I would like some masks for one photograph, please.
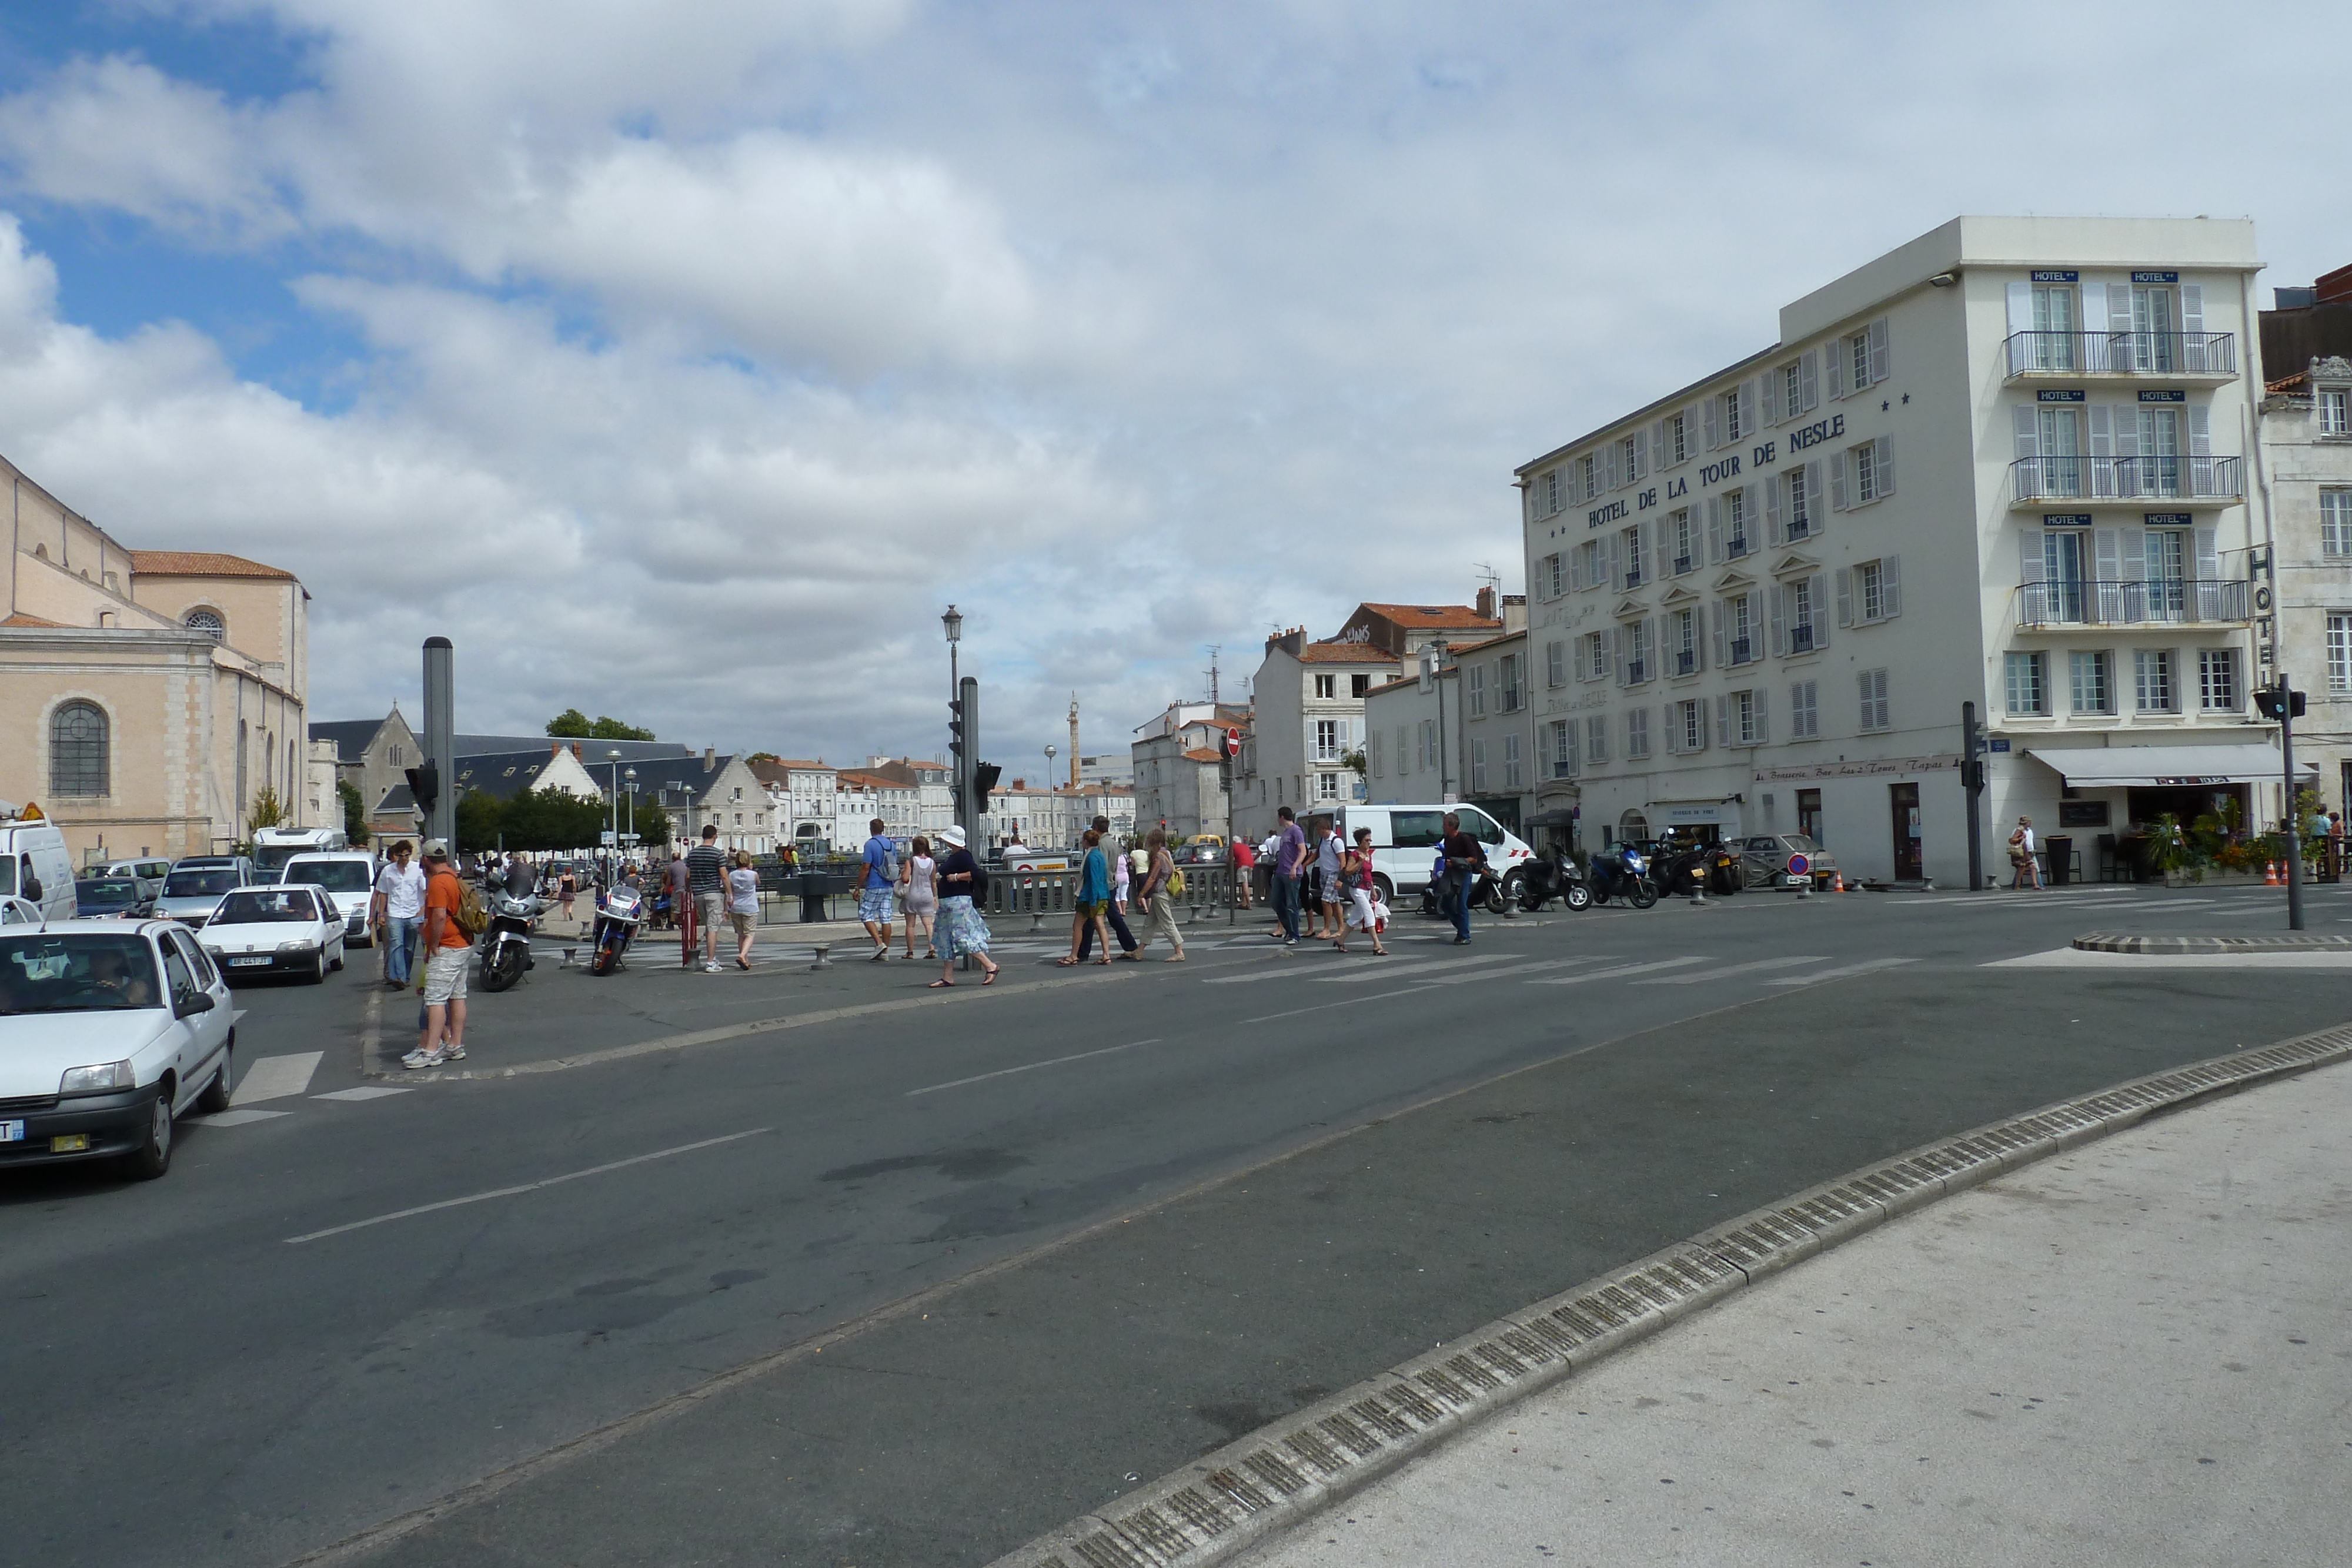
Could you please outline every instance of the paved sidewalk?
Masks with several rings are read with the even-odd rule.
[[[1519,1564],[1969,1565],[2322,1564],[2344,1562],[2352,1510],[2352,1066],[2336,1066],[2174,1114],[1944,1201],[1779,1275],[1542,1394],[1240,1560],[1255,1568]]]

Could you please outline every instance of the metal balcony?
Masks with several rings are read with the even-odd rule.
[[[2237,366],[2234,335],[2222,332],[2142,332],[2021,331],[2010,335],[2005,343],[2008,376],[2125,375],[2166,377],[2235,375]]]
[[[2011,464],[2014,505],[2056,501],[2134,503],[2173,500],[2227,502],[2243,499],[2242,457],[2171,455],[2142,457],[2050,456],[2021,458]]]
[[[1675,667],[1672,673],[1676,675],[1689,675],[1698,672],[1697,653],[1690,650],[1679,650],[1675,654]]]
[[[2028,628],[2242,622],[2250,620],[2250,584],[2244,580],[2098,580],[2027,582],[2020,587],[2018,625]]]

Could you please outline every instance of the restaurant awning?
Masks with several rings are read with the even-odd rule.
[[[2131,746],[2030,749],[2025,754],[2058,771],[2071,787],[2140,787],[2274,782],[2282,779],[2281,755],[2274,747],[2259,743],[2190,746]],[[2297,773],[2304,782],[2317,778],[2316,763],[2298,761]]]
[[[1570,807],[1540,811],[1525,819],[1522,826],[1528,828],[1565,828],[1572,826],[1578,819],[1576,810]]]

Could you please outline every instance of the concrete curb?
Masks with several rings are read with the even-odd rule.
[[[2240,953],[2274,951],[2352,950],[2352,936],[2324,934],[2292,934],[2242,936],[2138,936],[2094,932],[2074,938],[2072,947],[2086,951],[2128,954]]]
[[[1272,1424],[996,1560],[989,1568],[1201,1568],[1225,1562],[1273,1532],[1300,1522],[1459,1431],[1762,1278],[1937,1198],[2202,1099],[2352,1058],[2351,1024],[2137,1079],[1923,1145],[1761,1208],[1496,1321]]]

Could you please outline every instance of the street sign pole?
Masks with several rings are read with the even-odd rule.
[[[2277,677],[2279,699],[2286,833],[2288,914],[2290,931],[2305,930],[2299,807],[2297,803],[2292,725],[2294,700],[2287,673],[2281,669]]]
[[[1981,826],[1981,798],[1985,786],[1986,764],[1982,758],[1983,738],[1977,721],[1975,703],[1963,702],[1961,723],[1962,743],[1961,774],[1967,813],[1967,836],[1969,886],[1971,892],[1983,890]]]

